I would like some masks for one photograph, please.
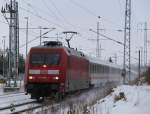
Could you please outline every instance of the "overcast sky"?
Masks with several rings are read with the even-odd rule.
[[[81,50],[90,55],[95,56],[96,48],[96,41],[91,39],[96,39],[96,34],[89,31],[90,28],[96,31],[96,24],[98,20],[97,16],[101,16],[100,23],[100,28],[105,30],[100,31],[101,33],[106,35],[116,40],[123,42],[124,40],[124,33],[116,31],[119,29],[123,30],[124,26],[125,0],[18,0],[19,4],[19,12],[20,28],[26,28],[26,21],[25,17],[29,17],[29,28],[38,28],[39,26],[51,28],[55,27],[56,29],[45,36],[56,36],[57,32],[59,35],[59,37],[64,37],[61,41],[64,41],[65,36],[61,32],[68,31],[74,31],[80,33],[75,36],[71,42],[72,47],[77,48]],[[136,29],[143,29],[144,27],[143,23],[146,22],[148,23],[148,29],[150,24],[150,0],[132,0],[132,25],[131,48],[131,55],[136,58],[138,57],[136,51],[141,47],[143,47],[144,42],[143,40],[144,32]],[[123,46],[120,45],[108,40],[101,40],[101,45],[102,49],[103,49],[101,53],[102,57],[101,58],[106,60],[111,56],[117,54],[119,63],[123,62],[122,58]],[[6,43],[8,47],[8,26],[5,20],[1,13],[0,18],[0,48],[3,48],[2,41],[2,37],[6,35]],[[33,39],[40,34],[38,29],[36,30],[29,30],[29,40]],[[20,47],[25,43],[25,30],[20,30]],[[29,44],[29,47],[39,45],[39,39]],[[8,0],[0,0],[0,7],[10,1]],[[25,54],[25,47],[20,48],[20,53]],[[137,63],[137,60],[132,58],[132,63]],[[42,30],[43,33],[48,30]],[[149,38],[149,30],[148,32],[148,40]],[[103,36],[99,38],[104,39]],[[150,59],[149,54],[148,55],[148,59]],[[149,52],[149,46],[148,48],[148,54]],[[50,40],[55,40],[54,38]],[[44,41],[45,39],[41,40]]]

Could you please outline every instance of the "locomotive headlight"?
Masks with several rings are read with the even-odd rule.
[[[29,79],[32,80],[33,78],[33,76],[29,76]]]
[[[61,79],[57,76],[52,79],[58,80]]]
[[[48,66],[44,64],[43,67],[44,68],[46,68]]]

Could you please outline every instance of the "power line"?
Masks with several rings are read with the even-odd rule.
[[[88,29],[91,31],[97,34],[98,34],[103,37],[107,38],[107,39],[115,42],[124,46],[124,43],[121,42],[107,36],[96,32],[96,31],[91,30],[93,29]]]
[[[60,18],[55,14],[55,12],[53,12],[52,10],[50,10],[50,7],[47,5],[47,3],[45,2],[45,0],[41,0],[43,4],[43,2],[46,7],[48,10],[53,13],[54,17],[55,17],[55,19],[57,19],[57,20],[62,20],[62,17],[65,23],[72,26],[72,27],[74,27],[74,28],[80,28],[72,24],[62,14],[60,11],[56,6],[55,3],[51,0],[49,1],[55,9],[59,13],[59,16],[61,16],[61,18]],[[46,12],[41,9],[37,7],[36,7],[31,4],[25,1],[25,0],[22,0],[30,7],[35,11],[35,8],[37,8],[39,11]],[[38,16],[40,15],[37,13]],[[50,14],[48,13],[48,14]],[[34,7],[35,7],[35,8]],[[37,11],[36,11],[37,12]],[[51,16],[50,16],[51,17]],[[53,22],[54,23],[54,22]],[[56,24],[56,23],[55,23]]]
[[[69,0],[71,3],[83,10],[92,16],[96,17],[99,16],[86,7],[73,0]],[[116,23],[116,24],[113,22],[107,19],[102,16],[100,17],[105,21],[114,25],[114,24],[122,28],[123,28],[123,27],[119,25]]]
[[[55,13],[54,11],[53,13],[53,9],[52,11],[48,5],[45,0],[40,0],[43,2],[41,3],[45,3],[44,4],[49,11],[50,12],[52,13],[57,20],[61,20],[59,18]]]
[[[53,24],[59,27],[59,28],[66,29],[64,27],[60,25],[49,20],[41,16],[34,13],[33,12],[22,7],[19,7],[20,9],[26,12],[31,14],[36,17],[38,17],[38,18],[51,24]]]
[[[37,11],[34,7],[32,7],[32,5],[24,0],[23,0],[24,2],[25,3],[26,3],[28,7],[32,8],[34,10],[34,12],[36,12],[38,16],[38,12],[37,12],[39,9],[39,7]],[[41,9],[40,8],[40,10],[41,10]]]
[[[62,20],[63,17],[64,22],[69,25],[76,29],[78,28],[82,29],[82,28],[69,22],[63,15],[57,7],[53,1],[49,1],[53,7],[54,7],[57,12],[57,14],[58,12],[60,17],[62,18],[59,18],[55,13],[51,10],[50,9],[46,2],[44,1],[46,0],[42,0],[42,4],[43,2],[44,4],[51,13],[52,11],[55,16],[55,18],[60,19],[58,20]],[[25,3],[34,10],[36,9],[32,8],[36,6],[33,6],[33,5],[29,3],[24,0]],[[43,10],[39,9],[41,8],[36,7],[38,10],[43,12]],[[36,15],[41,17],[38,13]],[[65,28],[66,30],[66,27],[62,27]],[[53,21],[52,23],[54,23]],[[30,12],[31,14],[31,11]],[[32,11],[32,13],[33,13],[33,12]],[[50,17],[51,17],[51,16],[50,15]],[[55,22],[55,24],[56,24],[56,23]]]
[[[32,32],[29,32],[31,36],[35,37],[37,36],[34,36],[38,34],[31,29]],[[21,31],[21,32],[25,33],[25,31]]]
[[[75,5],[89,14],[95,17],[97,17],[97,14],[96,14],[87,8],[83,6],[77,2],[76,2],[73,0],[69,0],[71,3]]]
[[[48,33],[52,31],[53,30],[50,30],[46,32],[39,36],[38,36],[31,40],[26,43],[28,44],[38,39]],[[27,45],[25,44],[22,45],[18,48],[22,48]]]
[[[24,0],[23,0],[24,2],[25,3],[26,3],[28,7],[32,8],[34,12],[35,11],[38,15],[40,14],[36,11],[42,11],[43,14],[43,12],[47,14],[48,14],[48,16],[52,18],[52,16],[56,18],[54,19],[60,20],[55,13],[51,10],[50,9],[47,4],[46,4],[44,0],[42,0],[42,4],[43,2],[44,4],[47,8],[47,10],[48,8],[50,13],[51,11],[53,15],[49,15],[51,14],[38,7],[34,6],[33,5],[29,3]]]
[[[60,11],[60,12],[54,3],[55,2],[49,1],[51,4],[52,7],[54,7],[57,12],[59,13],[59,16],[57,16],[57,14],[55,12],[53,12],[53,10],[50,9],[50,7],[47,4],[45,0],[41,0],[43,4],[44,3],[44,4],[48,10],[53,13],[54,16],[55,16],[55,18],[57,18],[57,20],[62,21],[62,18],[65,23],[69,25],[74,26],[68,22],[67,21]],[[65,26],[63,22],[63,26]],[[60,16],[60,17],[59,16]]]
[[[59,14],[60,14],[63,19],[64,17],[65,22],[69,25],[70,25],[75,28],[82,29],[82,28],[76,25],[74,25],[69,22],[68,23],[68,19],[67,21],[66,19],[61,13],[54,3],[52,3],[53,7],[55,7],[55,8]],[[46,19],[37,14],[36,14],[31,11],[24,8],[20,7],[21,9],[39,18],[43,20],[48,22],[49,20]],[[62,27],[60,28],[67,29],[62,26],[58,24],[57,25]],[[30,3],[30,8],[32,6],[33,7]],[[86,31],[88,31],[87,29]],[[53,23],[53,22],[52,21],[52,23]],[[56,24],[56,23],[55,22],[55,24]],[[85,29],[84,28],[84,30],[85,30]]]
[[[66,20],[66,18],[62,14],[56,6],[53,1],[51,1],[52,6],[55,7],[56,11],[60,14],[61,17],[64,19],[65,23],[67,23],[68,25],[71,25],[72,27],[77,28],[83,30],[82,28],[76,25],[71,24],[68,20]],[[34,15],[36,15],[38,18],[41,18],[41,16],[37,14],[34,14]],[[26,10],[28,13],[32,13],[33,14],[34,13],[28,10]],[[33,7],[33,5],[30,4],[29,2],[28,4],[30,7]],[[93,14],[93,16],[96,16],[96,14]],[[46,20],[47,21],[47,19],[44,18],[44,20]],[[46,3],[45,5],[48,7]],[[88,10],[88,13],[90,10]],[[88,30],[86,30],[87,32]],[[82,9],[82,6],[81,6]],[[92,11],[91,14],[92,14]],[[62,28],[62,26],[61,27]],[[44,1],[43,1],[44,2]],[[39,8],[38,8],[39,9]],[[85,8],[84,8],[85,9]],[[24,9],[25,10],[25,9]],[[53,23],[53,22],[52,22]],[[56,23],[55,23],[56,24]],[[63,27],[64,28],[64,27]],[[85,29],[84,29],[85,30]]]
[[[62,18],[66,24],[70,25],[70,26],[72,26],[73,28],[80,28],[77,26],[70,23],[64,16],[60,11],[52,0],[49,1],[51,4],[53,6],[61,18],[60,18],[55,14],[55,12],[52,11],[52,10],[50,10],[50,7],[47,5],[47,3],[45,2],[45,0],[41,0],[43,4],[43,2],[47,9],[51,12],[53,13],[54,16],[57,20],[62,20]],[[30,7],[35,11],[35,8],[38,9],[39,11],[45,12],[41,9],[37,7],[36,7],[31,4],[25,1],[25,0],[22,0]],[[38,12],[36,15],[38,15],[39,16]],[[34,8],[35,7],[35,8]],[[37,11],[36,11],[37,12]],[[49,13],[48,14],[49,14]],[[50,17],[51,17],[51,16]]]
[[[60,16],[62,17],[66,24],[70,25],[75,28],[76,28],[78,27],[74,25],[69,22],[61,12],[57,7],[53,1],[54,0],[49,0],[53,7],[55,8],[59,15]]]

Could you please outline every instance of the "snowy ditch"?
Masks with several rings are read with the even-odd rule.
[[[137,86],[133,85],[134,86],[125,85],[121,85],[116,88],[115,87],[111,93],[108,89],[104,88],[96,88],[89,90],[87,90],[81,93],[77,93],[68,97],[63,101],[58,103],[52,103],[51,101],[51,105],[45,106],[35,109],[29,111],[24,113],[25,114],[150,114],[150,109],[149,111],[150,103],[150,86],[145,85],[141,86]],[[18,96],[20,95],[14,95],[14,97],[5,97],[8,99],[2,98],[10,95],[4,95],[0,100],[1,107],[2,106],[6,105],[2,102],[12,101],[16,100],[16,101],[23,98],[28,98],[28,100],[32,100],[28,96],[24,95]],[[25,107],[22,107],[22,109],[26,109],[25,108],[29,109],[32,107],[36,106],[38,104],[30,104]],[[0,110],[0,114],[5,114],[7,113],[2,113]],[[110,93],[109,95],[106,93]],[[10,96],[13,95],[12,93]]]
[[[97,101],[97,103],[90,107],[89,108],[89,113],[87,114],[150,114],[150,109],[149,111],[150,103],[150,86],[131,86],[123,85],[116,88],[114,88],[114,92],[113,92],[104,98],[100,100]],[[124,93],[124,97],[117,99],[116,99],[119,95],[120,97],[120,93]]]
[[[76,96],[69,98],[58,104],[54,104],[46,107],[43,107],[34,111],[30,112],[30,114],[150,114],[150,109],[149,111],[150,103],[150,86],[133,86],[123,85],[113,89],[115,90],[112,92],[104,98],[103,98],[108,92],[108,90],[102,89],[93,89]],[[124,96],[119,98],[118,97],[119,95]]]
[[[39,109],[34,110],[34,111],[30,111],[30,113],[32,112],[32,114],[91,114],[89,113],[88,112],[88,107],[92,107],[93,105],[97,103],[97,101],[104,97],[108,92],[109,90],[105,88],[96,88],[92,89],[86,92],[76,95],[69,97],[71,98],[66,98],[64,101],[59,103],[60,104],[55,104],[47,106],[45,106]]]

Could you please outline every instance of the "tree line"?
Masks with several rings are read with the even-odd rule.
[[[3,56],[3,54],[1,54],[0,57],[0,75],[3,75],[3,72],[4,72],[5,76],[7,74],[8,70],[8,56]],[[22,54],[19,54],[19,60],[18,69],[19,73],[24,73],[25,64],[25,60]],[[3,70],[4,70],[4,71],[3,71]]]

